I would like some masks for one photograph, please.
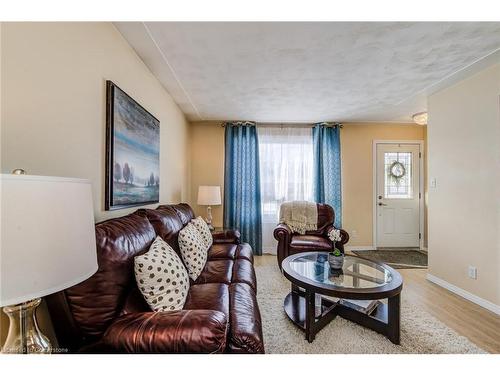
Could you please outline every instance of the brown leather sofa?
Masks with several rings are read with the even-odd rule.
[[[99,267],[97,272],[84,282],[48,297],[47,302],[60,347],[73,352],[102,353],[264,353],[261,318],[256,298],[257,287],[252,250],[248,244],[241,243],[238,231],[228,231],[215,234],[206,266],[196,281],[192,283],[183,310],[175,312],[152,312],[137,288],[134,273],[134,257],[147,251],[158,234],[178,252],[178,232],[195,216],[188,204],[158,206],[157,210],[141,209],[129,215],[96,224],[97,255]]]
[[[303,252],[318,251],[331,251],[332,247],[332,243],[328,237],[328,232],[334,227],[333,224],[335,220],[335,214],[333,209],[330,205],[317,203],[317,209],[318,213],[317,230],[312,231],[308,231],[303,235],[297,233],[293,233],[289,227],[285,224],[279,224],[275,229],[273,235],[278,242],[277,249],[277,256],[278,264],[280,268],[283,260],[290,255]],[[344,245],[349,241],[349,235],[345,230],[340,229],[342,240],[336,243],[336,247],[344,253]]]

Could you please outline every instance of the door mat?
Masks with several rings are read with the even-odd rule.
[[[392,249],[390,250],[353,250],[352,252],[358,256],[365,259],[384,263],[396,269],[415,268],[427,268],[428,262],[427,252],[419,250],[404,250]]]

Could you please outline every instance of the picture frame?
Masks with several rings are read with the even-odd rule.
[[[105,211],[157,203],[159,202],[160,177],[159,153],[160,143],[160,121],[118,86],[108,79],[106,85],[106,155],[105,188]]]

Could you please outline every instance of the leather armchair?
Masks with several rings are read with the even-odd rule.
[[[223,353],[225,348],[228,326],[227,316],[222,312],[210,310],[184,310],[173,312],[147,312],[127,314],[115,320],[105,333],[102,341],[111,352],[128,353]]]
[[[281,264],[284,259],[290,255],[303,252],[316,251],[331,251],[332,243],[328,237],[329,231],[334,228],[335,213],[332,207],[326,204],[321,204],[317,203],[318,217],[317,230],[312,231],[308,231],[303,235],[297,233],[293,233],[289,227],[285,224],[278,224],[273,233],[275,238],[278,242],[277,249],[277,256],[278,264],[281,270]],[[345,230],[339,229],[342,237],[341,241],[336,243],[336,247],[344,253],[344,246],[349,240],[349,235]]]

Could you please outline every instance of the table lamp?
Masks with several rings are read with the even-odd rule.
[[[0,297],[0,305],[9,318],[9,328],[6,341],[2,349],[3,353],[49,353],[53,350],[47,337],[40,332],[35,314],[42,297],[65,289],[85,280],[97,271],[97,261],[91,185],[87,180],[69,178],[34,176],[23,174],[22,170],[16,170],[12,175],[4,174],[0,175],[1,202]]]
[[[199,186],[197,204],[200,205],[207,205],[207,214],[206,221],[210,229],[210,230],[214,230],[212,223],[211,205],[221,205],[221,193],[220,186]]]

